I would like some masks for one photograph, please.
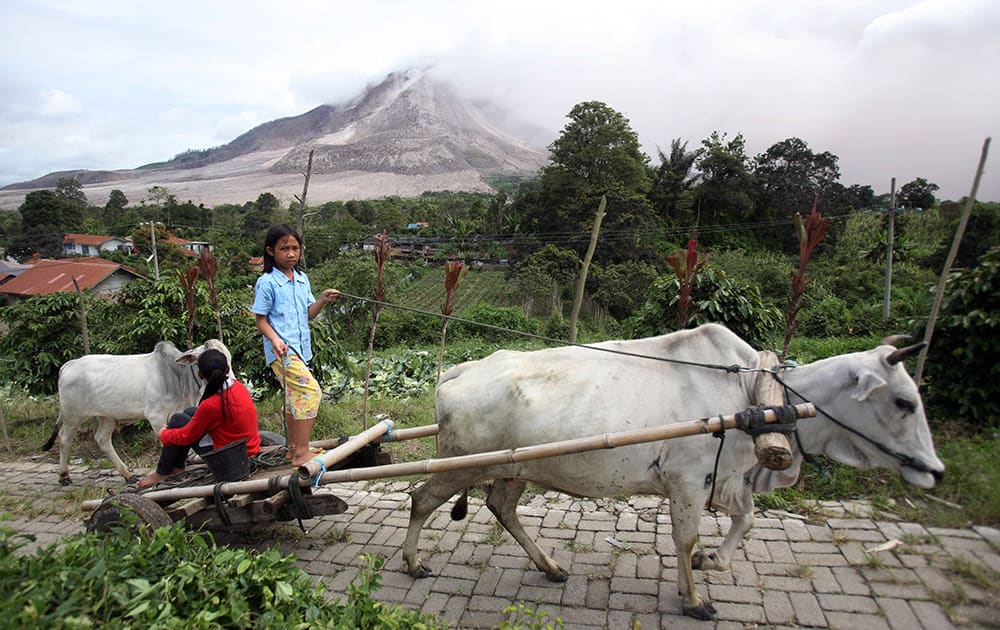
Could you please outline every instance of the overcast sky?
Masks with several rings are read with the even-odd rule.
[[[668,1],[508,0],[503,3],[441,0],[346,2],[319,0],[248,1],[176,0],[3,0],[0,10],[0,185],[31,179],[55,170],[129,168],[170,158],[184,150],[219,146],[262,122],[302,113],[322,103],[342,103],[392,71],[431,64],[474,96],[486,98],[543,129],[542,147],[556,137],[575,103],[601,100],[627,117],[652,161],[678,137],[695,147],[714,130],[744,136],[751,157],[786,137],[801,137],[813,151],[839,155],[842,184],[869,184],[879,193],[920,176],[940,186],[939,198],[956,199],[969,193],[984,139],[997,132],[1000,117],[1000,3],[996,0],[871,0]],[[978,196],[1000,201],[1000,147],[994,147]]]

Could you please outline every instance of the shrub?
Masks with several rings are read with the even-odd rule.
[[[996,396],[996,384],[1000,378],[1000,308],[1000,247],[995,247],[982,256],[978,267],[953,273],[946,284],[939,317],[928,353],[924,376],[927,383],[926,400],[936,406],[947,407],[969,421],[973,428],[1000,427],[1000,400]],[[914,336],[922,339],[925,322],[914,322]]]
[[[507,331],[519,331],[533,334],[537,333],[537,326],[534,320],[527,318],[521,309],[514,307],[497,307],[480,303],[471,309],[466,317],[469,321],[453,321],[449,328],[449,333],[461,338],[475,337],[490,342],[498,342],[518,340],[522,337],[516,333]],[[486,325],[481,326],[476,323]]]
[[[15,553],[22,545],[7,529],[0,529],[0,614],[6,623],[18,627],[88,627],[223,628],[374,627],[398,628],[439,627],[434,617],[373,601],[371,594],[379,587],[382,562],[363,556],[364,565],[357,581],[349,587],[348,603],[327,603],[323,587],[294,565],[294,556],[284,556],[274,549],[262,553],[217,547],[211,535],[189,531],[179,523],[149,533],[135,534],[125,526],[107,534],[75,534],[29,555]]]
[[[851,328],[851,320],[849,311],[845,302],[836,296],[827,296],[818,303],[804,310],[798,322],[797,332],[806,336],[819,337],[840,336],[848,334]]]
[[[721,323],[755,347],[767,347],[769,339],[779,327],[782,317],[777,309],[765,305],[759,291],[756,287],[736,283],[723,272],[708,266],[699,273],[692,295],[693,301],[688,327],[711,322]],[[677,278],[671,274],[660,277],[653,285],[647,295],[647,300],[638,317],[633,319],[630,327],[632,336],[648,336],[668,331],[674,321],[679,293]]]

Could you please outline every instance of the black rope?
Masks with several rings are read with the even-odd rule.
[[[297,520],[301,530],[304,532],[308,531],[304,528],[303,519],[309,519],[314,517],[309,506],[303,496],[302,488],[299,484],[299,474],[293,473],[288,476],[288,489]]]
[[[715,438],[719,439],[719,444],[714,463],[711,481],[711,488],[707,506],[709,512],[714,513],[717,511],[713,506],[714,496],[716,485],[716,481],[718,477],[718,469],[725,440],[726,433],[724,428],[721,428],[712,434]],[[721,414],[719,417],[721,423],[723,422],[723,418]],[[720,424],[720,428],[724,425]]]
[[[735,414],[736,428],[753,437],[766,433],[780,432],[786,434],[797,432],[796,422],[798,418],[795,408],[790,406],[759,406],[750,408]],[[766,423],[766,411],[772,411],[779,418],[776,423]]]
[[[214,484],[213,491],[216,511],[224,525],[228,526],[232,524],[231,519],[225,506],[225,498],[221,491],[222,482]]]
[[[436,317],[442,317],[447,320],[459,322],[534,339],[550,343],[560,344],[566,346],[573,346],[615,354],[676,364],[725,371],[729,373],[752,372],[759,372],[761,368],[750,368],[734,364],[728,365],[696,362],[642,354],[632,353],[585,344],[575,343],[517,330],[453,316],[423,310],[341,292],[341,296],[384,306],[388,306],[420,314]]]

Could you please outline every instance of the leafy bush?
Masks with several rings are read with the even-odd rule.
[[[382,562],[368,557],[357,581],[351,585],[347,604],[326,602],[323,587],[294,565],[294,556],[284,556],[274,549],[261,553],[217,547],[211,535],[188,531],[180,524],[137,535],[122,527],[109,534],[74,534],[31,555],[17,554],[23,535],[11,535],[10,530],[0,529],[0,616],[14,627],[78,628],[95,626],[159,628],[296,628],[301,627],[364,628],[439,627],[434,617],[373,601],[370,594],[379,588]]]
[[[927,383],[925,399],[931,404],[952,410],[968,420],[973,428],[1000,427],[1000,400],[996,395],[996,384],[1000,378],[1000,308],[1000,247],[994,247],[981,258],[978,267],[953,273],[946,284],[939,317],[932,338],[932,343],[928,353],[924,376]],[[922,338],[925,324],[917,321],[914,326],[914,337]]]
[[[519,331],[534,334],[538,331],[536,323],[526,317],[521,309],[514,307],[496,307],[485,304],[479,304],[470,310],[465,318],[472,321],[453,321],[449,328],[449,335],[462,338],[476,337],[488,342],[498,342],[518,340],[522,337],[516,333],[506,331]]]
[[[756,287],[736,283],[723,272],[708,266],[699,273],[692,293],[693,303],[689,319],[689,327],[711,322],[721,323],[755,347],[767,347],[769,339],[780,325],[781,316],[777,309],[766,305]],[[647,295],[647,300],[638,317],[632,320],[631,336],[649,336],[668,331],[675,317],[679,293],[678,278],[668,275],[660,277],[653,285]]]
[[[822,301],[804,310],[799,319],[797,333],[807,336],[819,337],[840,336],[848,334],[851,328],[851,320],[849,311],[844,301],[834,296],[826,296]]]

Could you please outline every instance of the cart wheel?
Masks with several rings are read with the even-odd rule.
[[[152,500],[135,493],[122,493],[104,500],[86,521],[85,526],[87,532],[109,532],[115,526],[123,524],[122,515],[131,512],[137,516],[142,526],[142,531],[151,531],[161,527],[170,526],[173,522],[164,509]]]

